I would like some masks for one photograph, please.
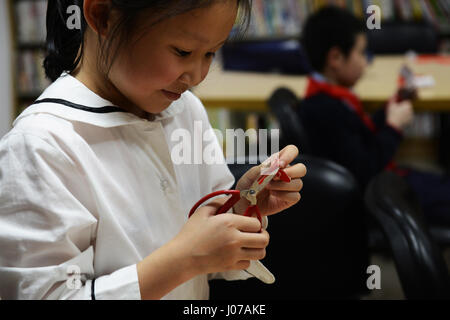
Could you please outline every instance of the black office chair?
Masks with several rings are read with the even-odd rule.
[[[440,250],[432,237],[424,220],[420,205],[414,193],[408,184],[400,177],[390,172],[383,172],[370,183],[365,194],[365,202],[369,212],[380,225],[390,245],[392,254],[406,299],[450,299],[450,280],[447,267]]]
[[[255,279],[244,281],[233,281],[215,280],[210,282],[211,290],[211,299],[273,299],[277,300],[302,299],[349,299],[358,298],[367,293],[366,281],[368,276],[365,271],[368,265],[367,240],[364,230],[363,216],[358,213],[362,203],[362,196],[353,175],[344,168],[332,162],[301,154],[293,163],[303,162],[307,167],[308,173],[303,179],[304,185],[300,202],[283,212],[269,218],[268,230],[271,236],[266,258],[262,262],[275,274],[276,282],[270,286]],[[237,181],[252,165],[241,165],[235,164],[229,166]]]
[[[368,32],[368,47],[371,52],[377,54],[403,54],[410,50],[414,51],[417,53],[438,53],[439,39],[438,32],[434,26],[426,22],[403,22],[384,22],[381,29],[375,29]]]
[[[299,104],[299,99],[289,88],[278,88],[271,96],[268,102],[270,110],[275,116],[280,124],[282,143],[282,145],[294,144],[300,149],[301,153],[309,153],[310,149],[306,132],[299,118],[296,114],[294,110]]]

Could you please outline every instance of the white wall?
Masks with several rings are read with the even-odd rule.
[[[10,37],[11,37],[10,30],[10,21],[8,5],[6,0],[0,0],[0,137],[1,137],[10,130],[13,110],[12,84],[11,61],[11,53],[12,51]]]

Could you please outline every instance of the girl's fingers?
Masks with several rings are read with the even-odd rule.
[[[307,169],[305,165],[301,163],[299,163],[292,166],[285,168],[284,171],[291,179],[303,178],[306,174],[307,173]]]
[[[281,191],[300,192],[303,187],[303,181],[300,179],[294,179],[290,181],[292,182],[287,183],[282,181],[271,181],[267,188],[270,190]]]
[[[249,268],[250,266],[250,261],[248,260],[242,260],[238,262],[234,265],[233,269],[240,270],[244,270]]]
[[[242,233],[241,235],[241,239],[242,247],[247,248],[261,249],[267,247],[270,238],[268,232],[265,230],[263,230],[259,233]]]
[[[266,250],[264,249],[246,248],[242,248],[241,251],[241,255],[244,261],[245,260],[260,260],[264,258],[266,254]]]
[[[239,231],[249,233],[258,233],[261,229],[262,227],[260,222],[257,218],[244,216],[235,214],[231,214],[226,218],[232,219],[233,224]]]
[[[290,203],[297,203],[300,199],[301,197],[299,192],[295,192],[277,191],[273,190],[272,192],[271,190],[271,195],[277,198],[278,198],[278,200],[284,201]]]
[[[287,166],[297,157],[299,152],[297,147],[293,145],[289,145],[279,152],[271,155],[270,157],[261,164],[261,166],[266,167],[270,167],[272,164],[277,163],[281,168],[285,168]]]
[[[288,165],[298,156],[299,152],[298,148],[294,145],[289,145],[284,148],[284,149],[280,151],[279,156],[280,163],[282,167],[284,167]]]

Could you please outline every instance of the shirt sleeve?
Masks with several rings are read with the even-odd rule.
[[[7,135],[0,143],[0,249],[0,298],[9,299],[140,299],[136,265],[127,266],[108,275],[103,275],[95,279],[94,260],[94,250],[95,232],[98,218],[85,200],[89,194],[78,167],[63,150],[42,138],[35,135],[15,132]]]

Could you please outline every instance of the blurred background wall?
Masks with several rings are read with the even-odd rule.
[[[1,0],[0,3],[0,47],[3,47],[0,51],[0,137],[4,135],[9,130],[12,116],[13,105],[12,96],[11,68],[11,54],[10,23],[9,9],[7,7],[7,1]]]

